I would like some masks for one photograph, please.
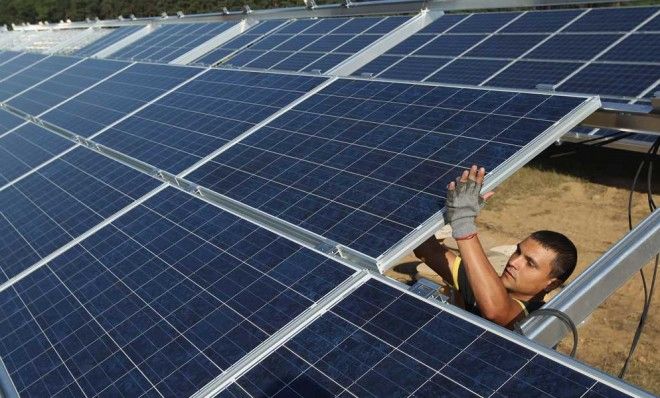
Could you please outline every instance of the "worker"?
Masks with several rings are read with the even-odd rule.
[[[574,244],[564,235],[554,231],[536,231],[519,243],[507,263],[502,274],[498,276],[485,253],[478,236],[475,220],[482,205],[493,193],[479,196],[486,170],[473,166],[453,182],[449,183],[446,204],[445,223],[452,226],[452,237],[456,240],[460,257],[453,253],[434,237],[430,239],[414,250],[415,255],[438,274],[457,291],[458,304],[468,311],[508,328],[513,328],[513,324],[544,304],[545,295],[563,284],[573,271],[577,261],[577,251]]]

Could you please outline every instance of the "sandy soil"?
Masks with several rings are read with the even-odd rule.
[[[496,194],[479,217],[480,235],[486,247],[515,244],[530,232],[539,229],[550,229],[563,232],[575,242],[579,252],[578,266],[573,278],[588,266],[628,231],[627,203],[630,185],[642,155],[627,152],[604,149],[579,149],[574,154],[575,146],[564,145],[548,149],[529,165],[519,171],[496,190]],[[641,313],[643,294],[641,279],[638,273],[614,294],[578,328],[580,335],[577,358],[582,361],[616,376],[622,367]],[[660,356],[658,352],[660,337],[660,301],[656,293],[644,332],[625,379],[660,396]],[[403,264],[388,273],[390,277],[407,282],[421,276],[441,281],[429,268],[418,262],[412,254],[403,260]],[[636,224],[649,213],[645,194],[637,191],[634,196],[633,219]],[[569,336],[558,347],[564,354],[570,352],[572,340]],[[653,263],[645,267],[648,281],[652,272]],[[654,178],[656,193],[660,179],[658,170]],[[660,195],[655,195],[655,202],[660,204]]]

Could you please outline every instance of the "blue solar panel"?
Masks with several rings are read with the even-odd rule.
[[[462,15],[460,14],[445,14],[418,32],[421,33],[426,33],[433,34],[442,33],[448,30],[468,16],[467,14]]]
[[[199,68],[173,66],[169,65],[143,64],[136,64],[123,71],[43,115],[42,119],[80,135],[88,137],[131,112],[200,72]]]
[[[473,14],[462,20],[458,25],[447,31],[451,33],[488,33],[493,32],[501,28],[512,20],[520,15],[520,13],[510,13],[503,12],[499,13],[495,13]]]
[[[559,87],[561,91],[581,93],[596,93],[603,95],[623,96],[634,97],[641,94],[645,90],[657,81],[660,77],[660,68],[656,65],[612,64],[598,64],[594,63],[589,65],[578,73],[572,77]]]
[[[72,55],[83,57],[87,57],[92,56],[107,47],[144,28],[144,26],[126,26],[114,29],[109,33],[86,46],[74,52]]]
[[[0,51],[0,65],[1,65],[21,54],[21,53],[13,51]]]
[[[567,60],[590,60],[621,37],[621,35],[609,34],[560,34],[551,38],[525,56],[525,58],[534,59]]]
[[[3,281],[16,275],[37,261],[89,229],[158,185],[158,181],[96,153],[83,148],[74,150],[0,192],[0,207],[2,211],[1,251],[5,253],[0,260],[0,269],[3,273],[0,277]]]
[[[514,35],[494,35],[467,53],[466,56],[475,57],[500,58],[517,58],[547,37],[546,35],[531,35],[518,34]]]
[[[563,10],[561,11],[548,11],[528,12],[512,23],[504,28],[501,32],[506,33],[551,33],[556,31],[585,11],[581,10]]]
[[[128,63],[115,61],[105,60],[88,59],[41,83],[9,101],[10,105],[32,115],[38,115],[52,107],[88,88],[128,65]]]
[[[22,175],[73,145],[73,143],[38,126],[33,124],[27,124],[0,138],[0,185],[3,185]]]
[[[660,63],[660,34],[632,34],[619,43],[599,58],[599,60],[616,61],[620,61],[651,62]]]
[[[478,85],[508,64],[510,61],[471,59],[464,59],[460,58],[449,64],[425,80],[430,81],[445,83],[467,84]]]
[[[9,130],[19,125],[24,122],[24,120],[4,110],[0,110],[0,136],[5,133]]]
[[[2,64],[2,68],[0,68],[0,79],[5,79],[9,76],[47,57],[41,54],[31,53],[22,53],[21,55],[14,58]]]
[[[298,98],[326,79],[318,77],[222,70],[211,70],[97,137],[95,141],[115,149],[160,168],[177,174]]]
[[[413,396],[417,397],[542,396],[546,397],[611,396],[627,396],[590,376],[571,369],[572,364],[562,363],[530,349],[509,337],[502,336],[381,283],[370,280],[238,379],[219,397],[304,396]]]
[[[639,28],[639,31],[650,32],[660,32],[660,15],[656,15],[652,20],[644,24],[643,26]]]
[[[79,61],[77,58],[69,57],[51,56],[12,76],[0,82],[0,100],[5,100],[22,91],[57,73]],[[0,69],[4,70],[5,66]]]
[[[451,60],[448,58],[411,56],[404,58],[398,63],[394,65],[379,75],[379,77],[406,80],[422,80],[426,77],[431,74]]]
[[[485,38],[485,35],[442,35],[432,40],[415,52],[416,55],[443,56],[457,56],[464,52]]]
[[[587,14],[564,29],[564,31],[573,32],[623,32],[631,30],[653,15],[659,9],[651,7],[632,7],[614,8],[591,9]]]
[[[384,55],[379,57],[378,57],[364,66],[354,73],[354,75],[359,76],[364,73],[369,73],[375,76],[395,63],[403,57],[397,56],[392,56]]]
[[[476,162],[492,169],[581,103],[583,99],[503,92],[356,80],[339,80],[220,154],[187,177],[197,183],[374,257],[378,256],[437,211],[446,184],[461,168]],[[511,119],[508,124],[495,124],[490,121],[495,116]]]
[[[530,61],[518,61],[513,64],[484,84],[490,86],[510,87],[534,89],[540,84],[555,85],[561,81],[571,73],[578,69],[582,64],[578,63],[556,62]]]
[[[386,54],[391,55],[399,55],[404,56],[408,55],[427,43],[435,37],[430,35],[424,34],[414,34],[403,41],[386,52]]]
[[[175,59],[224,31],[235,24],[232,22],[222,22],[218,23],[192,24],[182,24],[164,25],[147,35],[143,38],[121,49],[117,52],[112,54],[110,57],[119,59],[132,60],[130,59],[155,61],[162,62],[168,62]]]
[[[278,20],[271,20],[267,21],[262,21],[247,31],[231,40],[221,45],[212,51],[202,57],[198,58],[194,63],[209,65],[214,64],[231,54],[233,52],[242,48],[251,42],[258,39],[262,35],[282,25],[286,21]]]
[[[0,324],[4,333],[0,338],[0,353],[21,396],[65,395],[82,391],[88,396],[102,395],[131,397],[143,394],[163,396],[190,396],[348,277],[352,270],[180,192],[168,189],[119,219],[1,293]],[[53,382],[52,371],[61,376]]]

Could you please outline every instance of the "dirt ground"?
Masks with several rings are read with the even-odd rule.
[[[487,248],[514,244],[534,230],[543,229],[557,230],[569,236],[577,245],[579,256],[578,265],[572,279],[599,257],[628,231],[627,201],[632,180],[642,155],[636,153],[600,148],[589,148],[566,144],[551,147],[500,186],[479,217],[480,237]],[[640,275],[636,275],[605,301],[579,328],[578,359],[615,376],[619,373],[628,352],[640,316],[643,300],[643,290]],[[655,295],[647,323],[625,380],[660,396],[660,358],[658,344],[660,340],[660,299]],[[411,254],[402,261],[406,264],[389,271],[388,275],[398,280],[408,282],[421,276],[441,281],[427,266],[419,263]],[[635,225],[649,213],[646,197],[640,187],[634,196],[633,218]],[[569,335],[559,346],[559,350],[565,353],[571,352],[572,339]],[[657,191],[660,174],[660,168],[653,177],[656,203],[660,203],[660,196]],[[648,281],[652,273],[653,262],[645,267]]]

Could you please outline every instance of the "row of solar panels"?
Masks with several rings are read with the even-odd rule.
[[[350,280],[343,299],[281,346],[264,341],[325,297],[355,272],[349,268],[184,193],[162,185],[160,181],[74,143],[53,132],[3,111],[0,145],[7,155],[0,171],[8,182],[0,191],[4,285],[2,291],[0,354],[19,393],[26,396],[189,395],[200,389],[226,386],[227,370],[262,343],[275,350],[222,393],[243,396],[277,395],[404,394],[512,395],[532,391],[558,396],[616,396],[611,379],[552,356],[499,330],[449,310],[441,311],[379,281]],[[376,256],[437,211],[442,186],[461,166],[476,161],[497,165],[540,136],[551,140],[571,125],[566,115],[597,103],[584,98],[349,79],[330,81],[323,77],[144,64],[102,60],[50,57],[0,82],[9,110],[22,112],[125,153],[317,233]],[[210,153],[305,95],[307,99],[209,161]]]
[[[299,233],[338,243],[373,260],[406,239],[443,206],[442,187],[463,167],[477,161],[504,175],[560,136],[599,106],[595,98],[353,78],[332,78],[306,74],[200,68],[2,52],[0,68],[0,153],[0,244],[2,272],[0,320],[0,354],[19,393],[26,396],[179,396],[218,391],[227,396],[404,395],[512,396],[530,394],[558,396],[617,396],[642,392],[536,346],[462,312],[422,302],[379,278],[356,273],[347,261],[318,247],[304,247],[285,230],[296,224]],[[157,45],[136,41],[131,52],[171,54],[176,34]],[[208,204],[186,186],[200,186],[220,194],[234,207]],[[240,210],[259,209],[273,233],[251,222],[258,221]],[[179,175],[172,188],[155,176],[156,169]],[[369,18],[358,28],[368,36],[384,22]],[[90,138],[100,153],[80,145],[75,135]]]
[[[595,94],[607,97],[634,99],[652,96],[660,78],[660,18],[657,7],[569,10],[560,11],[445,15],[357,70],[356,75],[365,73],[380,77],[393,79],[533,89],[540,84],[555,86],[558,91]],[[193,62],[210,66],[222,61],[229,66],[290,71],[327,71],[391,33],[411,18],[405,17],[383,18],[345,18],[261,21],[236,37],[219,45]],[[114,59],[170,62],[230,28],[234,22],[164,25],[107,56]],[[72,54],[79,56],[90,56],[142,28],[132,26],[120,28]]]

